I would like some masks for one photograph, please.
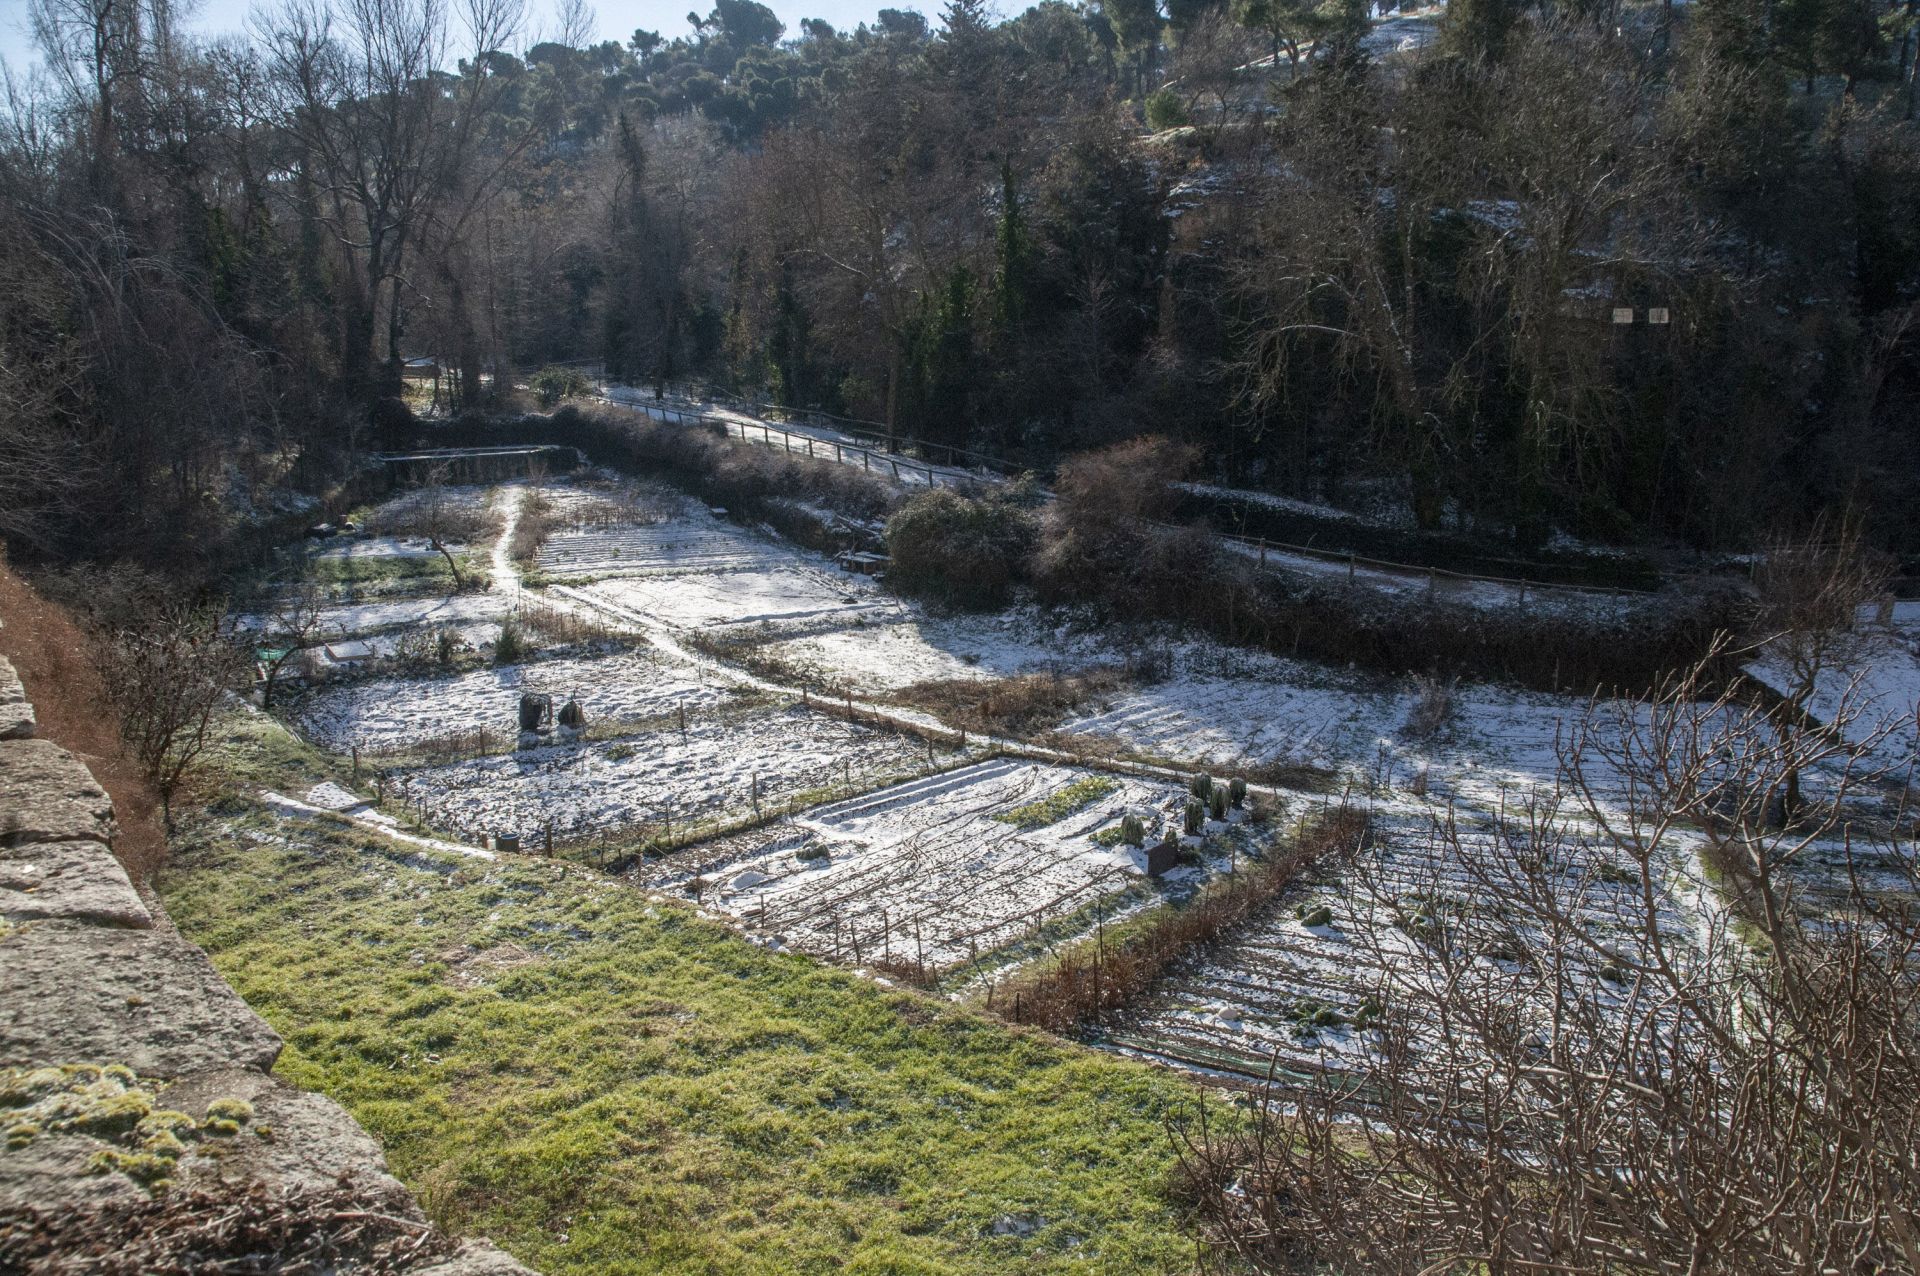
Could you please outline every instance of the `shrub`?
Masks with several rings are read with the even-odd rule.
[[[1123,817],[1121,824],[1122,840],[1130,847],[1138,848],[1144,845],[1145,830],[1143,821],[1136,815],[1129,813]]]
[[[1198,798],[1190,798],[1185,805],[1183,827],[1187,835],[1198,835],[1203,831],[1205,820],[1205,807]]]
[[[515,664],[524,659],[528,652],[528,645],[514,619],[510,617],[502,623],[501,632],[494,646],[493,657],[495,665],[502,666]]]
[[[1201,773],[1189,778],[1189,790],[1192,796],[1204,802],[1209,800],[1214,789],[1214,785],[1211,775]]]
[[[542,406],[551,408],[563,399],[587,396],[593,391],[593,383],[585,374],[576,369],[551,365],[542,369],[531,378],[529,384]]]
[[[1207,801],[1208,811],[1211,818],[1215,820],[1225,820],[1228,809],[1228,799],[1226,790],[1216,786],[1211,789]]]
[[[1228,787],[1228,796],[1229,804],[1235,809],[1242,809],[1246,803],[1247,793],[1247,784],[1244,778],[1236,776],[1230,779]]]
[[[1006,497],[992,493],[976,497],[942,487],[913,497],[886,523],[886,541],[891,561],[887,579],[896,589],[968,608],[993,609],[1004,605],[1036,538],[1033,515]]]
[[[1422,741],[1432,738],[1451,719],[1454,709],[1454,695],[1457,679],[1442,679],[1436,676],[1421,676],[1414,679],[1415,699],[1402,728],[1402,735],[1410,741]]]
[[[1148,95],[1145,102],[1145,114],[1148,125],[1156,131],[1183,126],[1190,123],[1190,114],[1178,95],[1168,88],[1161,88]]]

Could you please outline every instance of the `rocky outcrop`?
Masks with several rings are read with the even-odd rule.
[[[137,890],[112,852],[113,812],[108,796],[81,761],[51,742],[34,738],[35,717],[11,665],[0,657],[0,1269],[36,1273],[144,1270],[171,1262],[170,1237],[192,1236],[197,1261],[212,1261],[207,1245],[306,1245],[342,1276],[364,1269],[436,1276],[529,1276],[528,1269],[484,1241],[458,1241],[436,1233],[408,1192],[388,1172],[378,1144],[333,1100],[286,1085],[269,1075],[282,1042],[215,969]]]

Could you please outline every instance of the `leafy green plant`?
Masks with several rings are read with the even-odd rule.
[[[1047,797],[991,816],[997,822],[1011,824],[1023,829],[1044,827],[1087,807],[1118,790],[1118,783],[1104,776],[1088,776]]]
[[[529,381],[529,386],[543,406],[551,408],[564,399],[582,397],[593,393],[593,382],[579,369],[551,365],[538,371]]]
[[[1174,91],[1168,88],[1161,88],[1148,95],[1145,101],[1145,115],[1149,127],[1156,131],[1185,126],[1191,122],[1190,114],[1185,104]]]

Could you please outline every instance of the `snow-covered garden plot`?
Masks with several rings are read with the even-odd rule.
[[[907,771],[925,756],[920,742],[798,708],[741,712],[688,713],[686,732],[670,726],[604,743],[561,744],[395,773],[386,791],[411,803],[432,825],[475,839],[503,833],[534,837],[552,825],[559,839],[631,827],[743,818],[752,813],[755,788],[765,806],[828,784]]]
[[[1184,806],[1186,791],[1166,783],[1005,759],[983,762],[815,809],[795,818],[790,829],[741,860],[707,872],[696,884],[704,899],[790,946],[850,961],[907,963],[933,971],[998,950],[1042,926],[1084,912],[1090,905],[1142,885],[1145,860],[1118,837],[1119,821],[1129,811],[1142,815],[1150,844]],[[1197,869],[1174,870],[1189,878]]]
[[[771,548],[766,539],[733,525],[688,501],[677,516],[654,522],[614,522],[557,528],[550,532],[535,558],[538,571],[554,578],[590,578],[678,573],[725,572],[766,566]]]
[[[766,653],[823,681],[866,694],[883,694],[925,681],[998,678],[1053,669],[1070,671],[1117,658],[1110,646],[1096,637],[1038,630],[1030,613],[1013,612],[995,616],[923,617],[818,633],[766,644]]]
[[[436,514],[452,525],[484,532],[492,509],[495,488],[487,485],[449,485],[408,489],[381,502],[365,512],[361,519],[362,529],[378,536],[416,536],[424,534],[423,523]]]
[[[762,544],[762,567],[698,574],[651,575],[598,581],[579,588],[575,594],[613,616],[683,630],[726,630],[758,625],[777,631],[824,629],[897,620],[909,614],[909,608],[869,579],[817,566],[798,555]]]
[[[1884,620],[1870,608],[1862,611],[1859,632],[1846,641],[1835,643],[1836,657],[1821,671],[1806,709],[1821,723],[1833,723],[1837,717],[1846,716],[1845,737],[1852,743],[1872,742],[1875,746],[1864,761],[1878,767],[1903,769],[1914,755],[1920,711],[1920,600],[1895,603]],[[1779,654],[1769,651],[1746,667],[1749,674],[1783,695],[1795,692],[1796,676]]]
[[[340,751],[356,746],[365,751],[381,751],[483,730],[510,742],[517,729],[517,703],[523,690],[553,695],[556,706],[576,696],[591,727],[617,721],[645,721],[684,709],[693,716],[725,701],[726,692],[698,672],[643,649],[602,656],[571,657],[480,670],[444,678],[387,678],[322,686],[301,698],[292,717],[321,746]]]
[[[511,597],[499,591],[478,591],[435,597],[410,598],[328,606],[321,611],[316,632],[328,639],[386,637],[390,648],[402,631],[453,627],[490,643],[498,633],[499,623],[511,607]],[[272,625],[271,618],[257,613],[235,617],[236,627],[242,632],[257,632]]]
[[[1555,939],[1500,902],[1538,882],[1548,882],[1573,920],[1610,951],[1632,959],[1643,953],[1647,933],[1638,877],[1631,866],[1586,843],[1576,826],[1532,863],[1541,843],[1502,836],[1490,818],[1462,818],[1457,838],[1437,834],[1437,810],[1414,802],[1376,807],[1373,845],[1354,863],[1330,869],[1298,885],[1262,919],[1225,946],[1168,979],[1113,1037],[1125,1049],[1259,1078],[1272,1060],[1295,1072],[1357,1065],[1379,1045],[1372,1023],[1405,1007],[1429,1004],[1421,991],[1450,976],[1483,986],[1505,1003],[1546,1016],[1556,1000],[1600,1007],[1602,1015],[1625,995],[1627,977],[1621,965],[1556,958]],[[1689,853],[1676,846],[1659,887],[1658,928],[1673,952],[1693,954],[1707,904]],[[1406,1023],[1416,1050],[1435,1041],[1438,1025]]]

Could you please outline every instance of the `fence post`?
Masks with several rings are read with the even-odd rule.
[[[899,465],[897,459],[890,458],[893,476],[897,482],[899,479]]]
[[[810,459],[814,458],[814,442],[810,435],[807,439],[807,454]]]
[[[870,472],[871,453],[867,451],[863,450],[861,454],[863,463],[863,472]]]

